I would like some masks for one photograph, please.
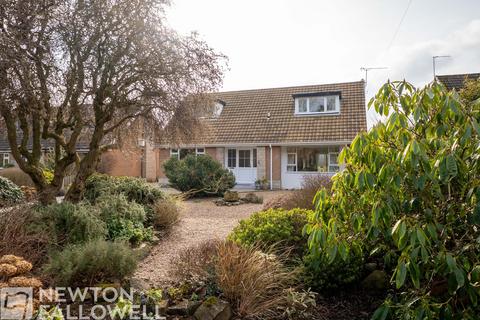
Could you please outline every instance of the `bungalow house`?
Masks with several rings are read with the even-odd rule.
[[[181,158],[190,153],[198,155],[208,154],[234,173],[238,185],[253,186],[257,180],[263,180],[270,189],[291,189],[300,187],[304,176],[325,174],[332,175],[340,169],[338,154],[343,147],[349,144],[358,133],[367,130],[365,102],[364,81],[280,88],[249,90],[214,93],[215,106],[213,114],[204,119],[207,129],[202,136],[198,136],[187,143],[179,145],[173,144],[168,141],[142,140],[136,148],[136,152],[124,152],[120,150],[109,150],[103,155],[99,170],[112,175],[126,175],[143,177],[150,181],[168,182],[163,170],[163,163],[171,157]],[[13,161],[7,142],[0,136],[0,165]]]
[[[222,92],[213,94],[216,102],[213,116],[206,120],[210,133],[182,145],[171,145],[166,141],[157,143],[154,147],[157,158],[157,180],[162,183],[168,182],[163,171],[163,162],[173,156],[181,158],[190,153],[199,155],[208,154],[234,173],[238,185],[252,186],[258,180],[264,180],[271,189],[288,189],[300,187],[304,176],[321,174],[332,175],[340,169],[338,154],[343,147],[349,144],[358,133],[367,129],[365,104],[364,81],[280,88]]]

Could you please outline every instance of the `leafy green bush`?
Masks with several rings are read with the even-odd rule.
[[[83,243],[90,240],[100,238],[105,238],[107,234],[105,223],[100,219],[98,209],[87,203],[74,204],[69,202],[63,202],[43,207],[39,206],[36,208],[37,214],[37,221],[31,228],[37,228],[38,232],[50,233],[53,244],[62,246],[70,244],[74,244]]]
[[[326,255],[328,261],[335,261],[338,256],[347,262],[354,243],[363,243],[360,247],[364,254],[372,253],[384,256],[386,270],[392,277],[395,289],[373,316],[374,319],[475,319],[478,315],[478,301],[480,297],[480,245],[479,241],[480,219],[480,156],[480,102],[460,97],[455,91],[449,92],[441,85],[435,82],[419,91],[406,82],[386,83],[370,103],[380,115],[386,116],[386,121],[375,125],[369,132],[358,135],[349,146],[342,151],[340,157],[346,164],[346,169],[335,176],[331,197],[324,192],[318,193],[318,211],[313,222],[305,228],[310,235],[310,246]],[[477,97],[480,89],[477,82]]]
[[[115,177],[103,174],[95,174],[88,178],[86,183],[85,198],[94,204],[100,196],[122,194],[129,200],[145,206],[151,206],[158,200],[164,198],[163,193],[157,188],[149,184],[144,180],[140,178],[130,177]]]
[[[207,155],[202,156],[188,155],[182,160],[172,157],[164,163],[165,174],[169,180],[169,183],[175,188],[183,192],[188,192],[189,195],[220,195],[235,185],[235,177],[229,170],[222,168],[221,164],[216,161]]]
[[[317,292],[329,292],[347,286],[356,282],[361,278],[364,268],[364,260],[361,253],[352,252],[345,261],[338,256],[333,262],[328,261],[326,255],[319,253],[312,253],[306,254],[303,258],[302,278],[305,286],[311,288]]]
[[[294,253],[301,255],[305,251],[307,243],[307,237],[302,234],[302,230],[307,223],[312,218],[313,212],[309,210],[299,209],[294,209],[289,211],[281,209],[269,209],[271,210],[256,212],[247,219],[241,220],[239,224],[232,232],[229,236],[229,239],[234,241],[243,245],[259,245],[265,248],[274,245],[278,245],[284,247],[292,248]]]
[[[99,217],[105,222],[107,231],[107,239],[111,240],[118,239],[128,240],[129,241],[136,244],[143,241],[151,239],[153,234],[152,228],[147,228],[143,225],[146,220],[146,214],[143,206],[134,202],[129,202],[125,196],[121,194],[117,195],[103,196],[97,199],[97,206],[99,209]]]
[[[44,269],[44,274],[52,278],[57,286],[90,286],[102,282],[112,282],[123,279],[134,271],[136,267],[137,258],[132,250],[128,245],[121,242],[110,242],[98,239],[78,245],[70,246],[52,256],[50,260],[46,265]]]
[[[8,179],[0,176],[0,207],[3,206],[20,202],[23,198],[23,193],[20,188]]]

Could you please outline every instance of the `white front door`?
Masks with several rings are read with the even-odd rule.
[[[254,148],[228,148],[227,151],[226,167],[227,167],[234,173],[236,180],[236,184],[254,184],[257,178],[256,149]]]

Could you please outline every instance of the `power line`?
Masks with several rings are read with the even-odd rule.
[[[399,23],[393,36],[387,48],[386,52],[388,52],[393,44],[397,36],[401,26],[405,18],[413,0],[409,0],[408,4]]]

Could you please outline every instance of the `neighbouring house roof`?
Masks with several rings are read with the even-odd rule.
[[[5,133],[0,132],[0,152],[10,152],[10,146],[7,138]],[[41,140],[42,148],[42,150],[48,150],[54,147],[54,142],[51,140]],[[77,150],[80,151],[84,151],[89,149],[89,144],[86,142],[78,142],[76,145]],[[20,145],[21,143],[22,137],[22,133],[18,131],[17,136],[17,144]],[[31,150],[32,146],[32,142],[30,138],[27,145],[29,150]]]
[[[196,144],[217,145],[260,143],[303,143],[346,141],[351,141],[359,132],[367,130],[364,81],[290,87],[236,91],[214,93],[214,98],[225,104],[219,118],[207,120],[209,129],[202,137],[198,137],[187,144],[191,145]],[[332,115],[295,115],[294,96],[322,93],[334,93],[340,95],[340,114]],[[169,144],[160,141],[161,145]]]
[[[447,87],[448,91],[453,89],[458,90],[463,88],[465,80],[475,80],[480,78],[480,73],[471,73],[469,74],[465,74],[443,75],[438,75],[436,78]]]

